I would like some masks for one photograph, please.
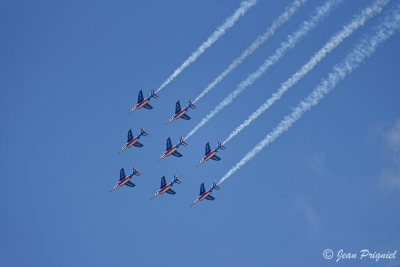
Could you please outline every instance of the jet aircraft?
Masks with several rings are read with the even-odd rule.
[[[143,130],[145,129],[141,128],[141,130],[139,134],[135,137],[133,138],[132,132],[131,128],[128,132],[127,142],[125,146],[123,147],[119,153],[120,153],[129,148],[133,146],[137,147],[141,147],[144,145],[137,141],[139,140],[139,139],[142,135],[147,136],[149,135]]]
[[[133,176],[134,175],[140,176],[140,173],[138,172],[137,171],[135,167],[134,167],[132,172],[130,175],[126,176],[125,175],[124,169],[123,167],[120,171],[120,179],[119,181],[110,192],[114,191],[116,189],[124,185],[126,185],[130,187],[134,187],[135,185],[130,180]]]
[[[176,183],[180,184],[181,182],[177,177],[175,174],[173,181],[168,184],[166,184],[165,176],[164,175],[161,179],[161,184],[160,188],[156,193],[151,199],[153,199],[158,196],[164,193],[168,193],[169,194],[174,195],[177,193],[171,189],[171,188],[175,182]]]
[[[210,195],[213,189],[221,190],[220,189],[220,187],[216,185],[216,182],[213,182],[213,184],[211,188],[209,190],[205,191],[204,183],[201,184],[200,189],[200,193],[198,198],[194,202],[191,206],[192,206],[199,202],[200,201],[205,200],[203,199],[212,200],[216,199]]]
[[[181,155],[177,150],[181,144],[182,145],[187,146],[187,143],[184,142],[183,137],[180,137],[180,141],[177,145],[173,146],[172,147],[170,136],[167,140],[166,147],[166,151],[157,161],[157,162],[168,156],[173,155],[177,157],[182,157],[182,153]]]
[[[159,97],[155,94],[154,90],[151,90],[151,91],[150,95],[146,98],[144,99],[142,90],[140,90],[138,96],[138,100],[137,105],[133,108],[132,109],[128,114],[130,114],[136,110],[137,110],[143,107],[147,109],[152,109],[153,107],[149,104],[148,104],[152,97],[157,98]]]
[[[218,141],[218,145],[215,149],[211,151],[209,143],[207,142],[205,149],[205,157],[201,160],[199,164],[196,165],[196,167],[209,160],[210,159],[217,161],[219,161],[222,159],[215,155],[217,154],[218,149],[222,149],[225,150],[226,148],[226,147],[222,145],[221,141]]]
[[[187,112],[189,108],[196,109],[196,105],[195,107],[190,99],[189,102],[189,104],[183,109],[181,109],[180,102],[178,101],[176,102],[175,115],[171,118],[169,122],[166,123],[167,125],[172,122],[180,118],[185,119],[183,120],[188,120],[192,119],[185,113]]]

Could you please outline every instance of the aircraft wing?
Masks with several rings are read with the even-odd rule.
[[[200,187],[200,195],[204,194],[205,190],[205,187],[203,182]]]
[[[133,144],[133,146],[137,147],[141,147],[144,145],[139,142],[135,142],[137,143]]]
[[[142,90],[140,90],[138,96],[138,103],[142,102],[144,98],[143,99],[143,94]]]
[[[181,117],[182,119],[189,120],[192,118],[187,115],[188,114],[183,114]]]
[[[178,100],[176,103],[175,115],[176,114],[181,111],[181,108],[180,103]]]
[[[172,148],[172,145],[171,140],[172,139],[168,138],[166,144],[166,150],[168,150]]]
[[[204,199],[210,200],[211,200],[211,201],[215,199],[215,198],[210,195],[209,195]]]
[[[125,174],[124,169],[123,167],[120,171],[120,181],[124,179],[126,177]]]
[[[131,129],[128,131],[127,142],[130,142],[133,138],[132,131]]]
[[[210,146],[208,141],[205,148],[205,155],[208,155],[211,151]]]
[[[212,160],[219,161],[222,159],[215,155],[211,157]]]
[[[165,192],[172,195],[174,195],[177,193],[171,189],[170,189]]]
[[[153,107],[149,104],[148,103],[143,106],[143,107],[147,109],[152,109]]]
[[[161,179],[161,188],[160,186],[161,189],[165,187],[166,186],[166,182],[165,177],[164,175]]]
[[[177,157],[182,157],[182,154],[177,151],[175,151],[171,154]]]
[[[130,187],[135,187],[135,183],[134,185],[131,181],[129,181],[126,183],[124,184]]]

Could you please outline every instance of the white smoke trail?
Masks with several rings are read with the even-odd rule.
[[[288,36],[286,41],[281,43],[280,47],[269,57],[268,57],[260,67],[239,84],[237,88],[227,96],[208,114],[193,128],[185,138],[186,139],[193,135],[196,132],[203,126],[220,111],[226,106],[230,104],[235,98],[249,86],[253,83],[274,64],[291,48],[293,48],[302,37],[303,37],[321,21],[325,16],[329,14],[334,5],[338,1],[327,1],[324,5],[317,8],[314,13],[309,20],[303,22],[299,29],[292,34]]]
[[[223,143],[226,143],[234,137],[264,112],[274,103],[281,98],[283,94],[311,71],[322,59],[342,42],[345,38],[349,37],[352,33],[364,24],[368,19],[381,12],[383,8],[390,0],[378,0],[363,10],[348,24],[343,27],[343,30],[334,35],[320,50],[315,53],[313,57],[294,74],[289,79],[285,81],[277,91],[263,104],[254,112],[240,125],[235,129]]]
[[[261,45],[269,39],[275,32],[277,28],[290,19],[293,14],[307,1],[305,0],[296,0],[285,9],[285,10],[268,28],[263,34],[258,36],[256,39],[240,56],[233,60],[233,62],[213,81],[198,95],[194,101],[195,103],[211,90],[219,83],[232,71],[237,67],[250,55]],[[335,0],[330,2],[336,2]]]
[[[176,69],[171,76],[167,78],[165,82],[158,88],[156,92],[160,91],[167,85],[175,79],[181,72],[198,58],[208,48],[222,36],[223,36],[228,29],[234,26],[238,19],[242,16],[247,12],[249,8],[257,4],[258,0],[247,0],[242,2],[240,6],[235,12],[235,13],[225,20],[225,22],[221,25],[209,36],[207,40],[198,47],[197,50],[192,53],[190,57],[185,60],[181,65],[181,66]]]
[[[332,71],[326,79],[322,80],[312,93],[305,98],[297,107],[293,109],[292,113],[284,117],[284,119],[261,141],[249,152],[220,179],[219,184],[223,182],[243,166],[267,146],[277,139],[280,135],[286,131],[309,110],[320,102],[324,96],[334,89],[336,85],[360,65],[364,60],[372,55],[380,44],[395,33],[400,30],[400,5],[397,5],[391,14],[385,17],[382,23],[375,27],[371,34],[363,38],[345,58],[341,63],[334,66]]]

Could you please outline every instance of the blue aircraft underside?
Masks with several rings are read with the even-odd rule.
[[[166,182],[165,177],[164,175],[161,179],[161,184],[160,189],[164,188],[166,186]]]
[[[142,102],[144,98],[143,99],[143,94],[142,90],[140,90],[138,96],[138,103]]]
[[[200,189],[200,194],[198,195],[201,195],[205,193],[205,188],[204,183],[202,183]]]
[[[208,141],[205,148],[205,155],[208,155],[211,151],[210,145]]]
[[[146,103],[143,107],[147,109],[152,109],[153,108],[150,104]]]
[[[181,110],[180,102],[178,100],[176,103],[176,109],[175,114],[179,113]]]
[[[219,161],[222,159],[215,155],[211,157],[212,160]]]
[[[205,196],[205,199],[210,200],[211,200],[211,201],[215,199],[215,198],[210,195],[209,194],[206,198]]]
[[[189,120],[192,118],[187,115],[188,114],[183,114],[181,117],[182,119]]]
[[[175,151],[171,154],[174,156],[178,157],[182,157],[182,153],[181,155],[178,151]]]
[[[133,138],[132,130],[130,129],[128,132],[127,142],[130,142]]]
[[[170,189],[165,192],[172,195],[174,195],[177,193],[171,189]]]
[[[137,142],[133,144],[133,146],[138,147],[143,147],[143,144],[139,143],[141,142]]]
[[[126,177],[125,174],[124,169],[123,167],[120,171],[120,181],[124,179]]]
[[[166,146],[166,150],[168,150],[172,148],[172,145],[171,140],[169,137],[167,140]]]
[[[130,181],[129,181],[124,184],[130,187],[135,187],[135,184],[134,184]]]

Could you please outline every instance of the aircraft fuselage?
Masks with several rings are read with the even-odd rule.
[[[169,190],[172,186],[171,182],[170,184],[168,184],[157,192],[157,193],[152,199],[164,193]]]
[[[136,107],[138,109],[142,107],[150,101],[150,98],[148,98],[144,99],[140,104],[139,102]]]
[[[207,191],[203,193],[203,194],[199,196],[197,200],[192,204],[192,206],[199,202],[203,200],[209,195],[211,194],[211,190],[207,190]]]
[[[165,152],[163,156],[158,160],[160,160],[170,155],[178,149],[178,145],[176,145],[169,150]]]
[[[114,190],[124,185],[130,180],[132,176],[130,175],[126,177],[122,180],[117,183],[117,185],[111,190]]]

